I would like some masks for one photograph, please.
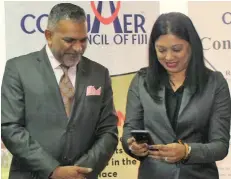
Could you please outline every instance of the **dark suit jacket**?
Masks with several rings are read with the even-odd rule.
[[[201,96],[197,94],[195,88],[191,88],[185,87],[178,117],[176,132],[172,129],[171,124],[167,116],[165,101],[165,87],[162,86],[158,96],[162,98],[161,102],[155,102],[146,90],[144,86],[144,75],[137,74],[134,78],[130,86],[128,93],[126,113],[126,118],[124,126],[124,130],[122,143],[125,150],[128,154],[134,157],[128,149],[127,139],[131,137],[130,131],[133,129],[144,129],[149,130],[153,139],[156,144],[165,144],[172,143],[180,139],[187,143],[192,147],[190,160],[185,164],[171,164],[146,157],[142,159],[135,157],[141,160],[141,163],[139,169],[139,179],[213,179],[218,179],[218,172],[215,161],[221,160],[227,155],[229,147],[231,110],[231,103],[229,89],[226,81],[220,72],[211,72],[209,76],[208,82]]]
[[[1,103],[2,123],[1,129],[2,139],[8,150],[13,154],[13,158],[10,171],[10,179],[21,179],[37,178],[46,179],[53,170],[58,166],[73,165],[77,165],[85,167],[91,167],[94,171],[87,177],[90,179],[95,179],[101,170],[106,166],[114,151],[118,143],[117,118],[113,103],[113,97],[110,78],[108,70],[103,66],[84,57],[77,66],[75,100],[70,119],[67,118],[58,85],[53,71],[44,48],[41,51],[18,57],[7,61],[2,84],[2,99]],[[100,96],[86,96],[86,88],[91,85],[102,88]]]

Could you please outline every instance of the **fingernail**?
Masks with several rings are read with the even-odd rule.
[[[132,151],[132,146],[129,146],[129,150]]]
[[[149,149],[154,149],[153,146],[149,145],[148,148]]]
[[[88,172],[92,172],[92,168],[88,168]]]

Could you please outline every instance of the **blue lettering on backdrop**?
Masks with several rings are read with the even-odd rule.
[[[222,16],[222,20],[224,24],[231,25],[231,12],[225,12]]]
[[[94,16],[87,14],[88,37],[88,41],[90,44],[101,45],[108,45],[112,44],[121,45],[129,44],[142,45],[148,43],[148,39],[145,28],[145,17],[141,14],[124,14],[120,17],[123,21],[122,23],[117,16],[115,20],[111,23],[115,29],[113,34],[100,33],[100,26],[101,22]],[[47,21],[48,17],[48,14],[43,14],[36,16],[33,14],[25,14],[22,18],[20,23],[22,31],[27,34],[32,35],[36,33],[44,33],[45,29],[43,29],[41,23]],[[97,9],[101,14],[102,8],[100,2]],[[111,6],[113,12],[114,8],[115,7]]]

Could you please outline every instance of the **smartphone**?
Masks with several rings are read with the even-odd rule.
[[[150,133],[146,130],[132,130],[131,133],[134,138],[135,138],[137,143],[147,143],[149,145],[154,145],[154,142],[151,137]]]

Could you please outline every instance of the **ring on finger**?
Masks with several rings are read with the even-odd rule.
[[[129,148],[130,151],[132,151],[132,145],[130,145]]]

